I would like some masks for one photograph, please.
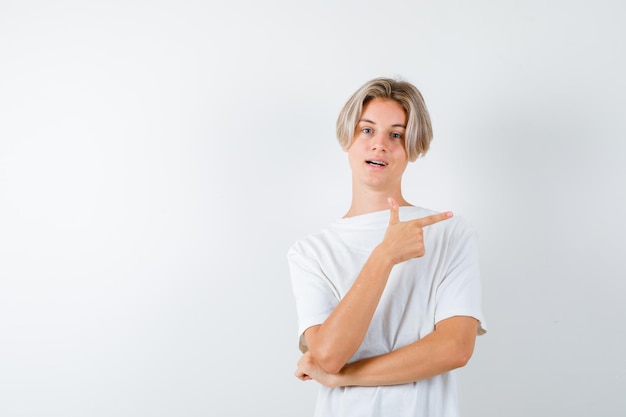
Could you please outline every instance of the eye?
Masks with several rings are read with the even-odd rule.
[[[369,134],[373,133],[373,129],[366,127],[367,128],[362,128],[361,131],[362,133]]]
[[[403,135],[400,133],[392,133],[391,136],[392,139],[403,139]]]

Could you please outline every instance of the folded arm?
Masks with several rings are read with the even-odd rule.
[[[473,352],[478,325],[478,321],[472,317],[462,316],[456,316],[440,321],[434,331],[422,339],[392,352],[382,355],[364,359],[347,364],[337,373],[326,372],[319,364],[313,356],[307,353],[299,360],[296,375],[303,380],[312,379],[328,387],[345,386],[374,386],[402,384],[426,379],[463,366],[468,362]]]

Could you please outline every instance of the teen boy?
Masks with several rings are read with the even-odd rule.
[[[458,416],[458,404],[453,370],[466,365],[473,352],[476,335],[486,331],[481,305],[479,264],[475,233],[465,221],[449,212],[438,213],[412,205],[404,199],[401,188],[402,176],[408,163],[427,153],[432,136],[430,117],[420,92],[411,83],[385,78],[377,78],[368,82],[353,94],[340,113],[337,123],[337,138],[347,154],[352,174],[352,201],[347,213],[324,230],[297,241],[288,251],[292,286],[297,306],[301,356],[294,375],[303,380],[315,380],[321,384],[315,414],[320,417],[341,416],[428,417]]]

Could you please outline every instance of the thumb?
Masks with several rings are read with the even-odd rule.
[[[390,206],[390,215],[389,224],[395,224],[400,222],[399,217],[399,208],[397,203],[392,197],[388,197],[388,202]]]

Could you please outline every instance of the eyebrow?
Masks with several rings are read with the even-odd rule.
[[[361,119],[357,122],[361,123],[362,122],[373,124],[375,125],[376,124],[374,121],[367,119]],[[400,127],[406,129],[406,125],[402,124],[393,124],[392,127]]]

